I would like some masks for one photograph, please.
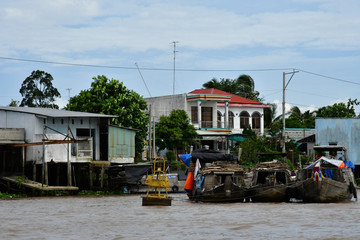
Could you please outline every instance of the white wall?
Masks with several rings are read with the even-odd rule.
[[[152,112],[152,116],[155,117],[155,121],[158,122],[161,115],[162,116],[169,116],[172,110],[177,109],[179,109],[187,111],[186,104],[186,94],[179,94],[175,95],[163,96],[159,97],[145,98],[144,99],[148,104],[148,108],[151,103]]]
[[[75,138],[76,138],[76,128],[91,129],[95,129],[95,147],[96,145],[95,154],[96,152],[95,160],[100,160],[100,141],[99,118],[54,118],[49,117],[47,118],[35,116],[35,114],[32,114],[16,112],[0,110],[0,128],[25,128],[25,142],[29,143],[38,142],[42,142],[43,136],[43,130],[45,125],[67,135],[69,126]],[[46,162],[51,160],[65,162],[67,161],[67,154],[63,152],[66,148],[67,144],[59,144],[55,145],[50,145],[46,146]],[[43,148],[41,144],[40,146],[30,146],[26,147],[26,161],[31,161],[42,162],[43,154]],[[53,136],[59,137],[58,140],[63,140],[65,137],[60,134],[59,135],[50,129],[46,129],[46,134]],[[87,160],[78,160],[72,156],[70,161],[89,161]],[[56,121],[53,124],[53,118]],[[74,123],[71,121],[74,120]]]

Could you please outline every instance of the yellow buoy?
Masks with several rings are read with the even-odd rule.
[[[154,159],[153,174],[149,175],[145,182],[149,187],[146,196],[142,196],[142,206],[171,206],[171,202],[172,198],[168,196],[167,190],[169,186],[169,181],[166,175],[166,160],[162,157],[157,157]],[[150,193],[151,189],[155,189],[154,193]],[[164,189],[164,191],[161,190]],[[165,192],[165,194],[162,193]]]

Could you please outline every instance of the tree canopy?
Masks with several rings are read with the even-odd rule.
[[[148,117],[144,112],[147,108],[147,104],[143,97],[134,91],[126,88],[120,80],[113,79],[109,80],[106,76],[102,75],[93,78],[90,89],[82,90],[78,95],[71,97],[68,104],[65,109],[69,110],[87,112],[98,113],[119,116],[113,119],[113,124],[125,127],[134,128],[140,130],[136,134],[136,154],[138,158],[143,150],[148,124]]]
[[[356,117],[355,108],[353,107],[360,104],[360,103],[357,99],[353,100],[349,99],[347,103],[335,103],[335,104],[331,106],[327,106],[320,108],[316,111],[316,117],[333,118],[349,118]]]
[[[187,114],[184,110],[173,110],[169,116],[161,116],[159,122],[156,126],[156,145],[161,149],[165,149],[165,148],[173,150],[182,149],[191,144],[195,143],[195,139],[197,135],[195,128],[190,124],[190,120]]]
[[[215,78],[203,84],[203,87],[208,88],[214,88],[231,93],[237,95],[250,99],[257,101],[262,101],[262,100],[259,96],[259,92],[255,90],[255,85],[254,80],[248,75],[243,75],[245,74],[241,75],[236,79],[227,79],[221,78],[220,81]]]
[[[55,98],[59,98],[61,96],[57,89],[52,85],[53,77],[48,73],[40,70],[36,70],[31,73],[31,75],[24,80],[19,91],[23,98],[19,106],[37,107],[54,108],[58,109],[60,107],[55,104]]]

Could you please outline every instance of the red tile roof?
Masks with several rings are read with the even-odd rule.
[[[250,104],[258,104],[262,105],[262,103],[249,99],[243,97],[230,93],[220,90],[213,88],[209,88],[211,89],[197,89],[190,92],[188,93],[191,94],[205,94],[224,95],[229,95],[231,96],[231,100],[228,102],[231,103]]]

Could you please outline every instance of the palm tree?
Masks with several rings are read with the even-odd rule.
[[[235,79],[227,79],[221,78],[220,81],[215,78],[203,84],[204,89],[205,88],[214,88],[234,94],[253,100],[258,101],[262,101],[262,99],[258,97],[260,92],[256,91],[255,92],[255,87],[254,80],[248,75],[242,75]]]
[[[235,81],[237,86],[238,86],[238,91],[237,95],[242,96],[246,98],[251,99],[257,101],[259,101],[258,95],[259,97],[259,92],[257,91],[255,91],[255,85],[254,81],[251,77],[251,76],[243,74],[244,75],[239,76]]]

